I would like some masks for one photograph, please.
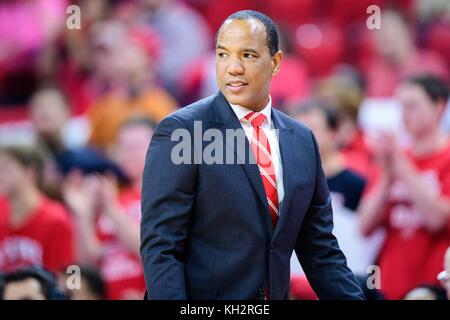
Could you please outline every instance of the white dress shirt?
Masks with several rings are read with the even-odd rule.
[[[279,141],[277,131],[274,126],[271,116],[272,109],[271,102],[271,98],[269,95],[269,101],[267,105],[264,109],[259,112],[265,115],[266,119],[261,126],[268,139],[270,145],[271,153],[272,164],[273,164],[276,177],[277,192],[278,198],[278,208],[281,208],[281,206],[284,196],[283,173],[282,169],[281,156],[279,146]],[[240,121],[241,125],[244,130],[247,137],[250,142],[253,136],[253,128],[250,122],[244,118],[246,117],[244,116],[253,111],[238,105],[229,104]]]

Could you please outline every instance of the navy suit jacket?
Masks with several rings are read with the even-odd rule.
[[[333,223],[330,195],[322,169],[317,144],[310,130],[276,109],[272,109],[272,118],[278,130],[285,193],[277,226],[273,229],[263,185],[257,165],[250,163],[238,164],[234,153],[235,164],[174,164],[171,158],[172,150],[180,141],[171,141],[171,135],[175,129],[184,129],[192,134],[192,146],[203,148],[209,143],[194,141],[194,121],[201,121],[203,132],[208,129],[218,129],[225,135],[225,129],[242,129],[239,121],[223,95],[220,93],[199,101],[170,115],[160,122],[152,138],[147,154],[142,187],[141,253],[149,299],[263,299],[265,290],[269,287],[271,299],[290,299],[290,259],[294,249],[312,287],[320,299],[364,299],[363,294],[354,276],[347,266],[345,258],[332,234]],[[223,144],[223,152],[233,152],[225,138]],[[249,142],[245,138],[245,146],[249,151]]]

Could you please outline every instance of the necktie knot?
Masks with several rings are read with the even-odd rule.
[[[255,128],[256,127],[260,127],[262,123],[266,120],[266,116],[264,114],[256,112],[249,112],[245,117],[245,119],[249,121],[251,125]]]

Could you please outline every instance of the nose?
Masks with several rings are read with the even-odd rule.
[[[232,60],[234,61],[231,61],[228,67],[228,73],[233,76],[242,75],[244,72],[244,68],[240,61],[236,59]]]

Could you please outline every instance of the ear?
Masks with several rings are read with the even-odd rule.
[[[281,61],[283,56],[283,52],[280,50],[274,54],[271,59],[272,59],[272,75],[276,75],[280,70],[281,66]]]

